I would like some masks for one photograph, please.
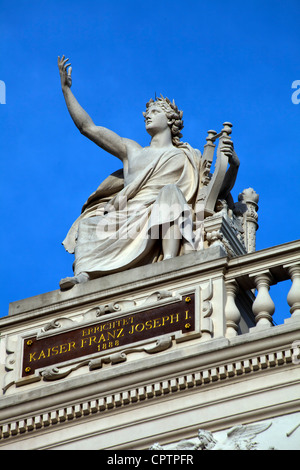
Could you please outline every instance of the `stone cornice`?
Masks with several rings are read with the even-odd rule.
[[[159,360],[152,358],[151,366],[148,358],[133,363],[123,364],[121,368],[117,366],[101,371],[85,375],[84,382],[82,376],[66,380],[62,384],[49,385],[39,389],[8,396],[0,400],[1,416],[1,440],[25,433],[30,433],[49,426],[59,425],[98,413],[106,413],[129,405],[134,406],[146,400],[159,400],[168,395],[178,398],[180,394],[199,392],[211,386],[223,386],[233,381],[240,383],[259,374],[267,374],[288,368],[298,372],[299,366],[294,364],[295,354],[293,343],[299,339],[300,323],[295,321],[288,324],[239,336],[229,341],[223,338],[213,340],[185,348],[184,352],[179,349],[159,355]],[[296,378],[285,373],[285,380],[295,381],[299,384],[300,375]],[[293,402],[288,408],[290,413],[293,409]],[[287,386],[278,382],[277,387]],[[86,396],[93,397],[87,401]],[[24,413],[25,402],[27,411]]]

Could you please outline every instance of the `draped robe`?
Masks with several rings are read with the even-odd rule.
[[[124,181],[121,169],[109,176],[90,197],[84,206],[80,217],[75,221],[63,243],[68,252],[75,253],[74,274],[77,275],[82,272],[88,272],[91,278],[154,262],[158,260],[161,250],[161,230],[173,223],[178,225],[182,238],[182,244],[191,249],[195,246],[192,225],[193,213],[192,208],[199,185],[199,171],[201,156],[199,151],[191,148],[187,143],[182,145],[163,152],[147,166],[143,170],[134,181],[124,186]]]

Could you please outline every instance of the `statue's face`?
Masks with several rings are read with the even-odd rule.
[[[169,128],[168,120],[166,115],[162,108],[158,105],[156,104],[152,104],[147,110],[145,114],[145,123],[147,132],[152,136],[156,134],[158,132],[163,130],[167,128]]]

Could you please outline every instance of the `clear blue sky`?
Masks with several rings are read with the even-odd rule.
[[[205,1],[199,0],[155,0],[148,2],[133,0],[85,1],[69,0],[1,2],[0,35],[0,79],[6,83],[6,104],[0,104],[0,138],[1,217],[0,248],[1,252],[0,303],[0,316],[7,315],[9,302],[57,289],[60,278],[72,274],[72,256],[65,252],[61,243],[88,196],[108,174],[120,167],[120,162],[97,147],[78,132],[68,114],[61,91],[56,56],[64,54],[71,59],[73,70],[73,92],[97,124],[105,125],[121,135],[137,140],[141,145],[148,145],[149,137],[145,131],[142,113],[146,102],[157,93],[172,98],[184,112],[185,127],[183,140],[202,151],[208,129],[219,130],[225,120],[234,124],[232,137],[242,164],[233,194],[236,200],[238,193],[250,186],[260,194],[257,248],[261,249],[300,238],[299,209],[300,187],[300,106],[292,103],[292,82],[300,79],[300,0]]]

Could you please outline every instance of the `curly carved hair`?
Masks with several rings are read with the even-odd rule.
[[[161,97],[156,97],[156,100],[150,99],[146,106],[146,110],[154,104],[156,104],[162,108],[165,113],[168,120],[172,135],[172,142],[174,146],[178,146],[181,144],[180,139],[182,135],[180,131],[184,128],[182,118],[184,112],[179,110],[175,103],[175,101],[171,102],[167,97],[165,99],[161,94]],[[146,116],[146,112],[143,112],[143,115]]]

